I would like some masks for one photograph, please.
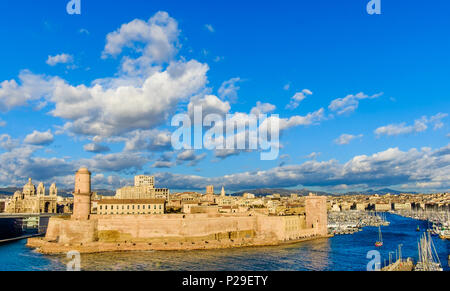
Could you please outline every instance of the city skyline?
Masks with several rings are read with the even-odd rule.
[[[384,188],[420,192],[444,191],[450,189],[450,133],[448,110],[450,104],[448,76],[450,40],[444,36],[450,21],[446,14],[450,4],[439,0],[432,8],[416,0],[405,9],[400,3],[383,3],[382,15],[367,15],[364,3],[293,3],[286,1],[281,5],[240,3],[239,10],[234,10],[238,2],[215,3],[168,1],[137,1],[130,5],[106,5],[109,1],[83,2],[82,15],[67,15],[64,2],[36,3],[27,0],[20,4],[7,0],[9,9],[2,18],[0,31],[5,41],[2,49],[0,79],[0,186],[21,186],[31,177],[46,184],[56,182],[60,188],[72,187],[74,170],[84,165],[93,171],[93,187],[115,189],[132,183],[135,174],[154,175],[161,186],[181,190],[198,190],[212,184],[233,191],[257,188],[304,188],[334,192]],[[275,161],[261,161],[259,151],[173,150],[170,137],[175,128],[170,126],[171,117],[179,113],[191,113],[190,108],[200,104],[207,113],[247,115],[254,113],[280,114],[280,155]],[[25,12],[19,5],[33,7]],[[97,17],[107,13],[105,20]]]

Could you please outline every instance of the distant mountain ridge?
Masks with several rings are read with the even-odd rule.
[[[257,196],[266,196],[275,194],[279,194],[282,196],[289,196],[292,194],[297,194],[300,196],[306,196],[310,194],[311,193],[318,195],[334,195],[326,192],[308,190],[308,189],[293,190],[285,189],[279,189],[259,188],[261,189],[256,189],[240,191],[232,194],[232,196],[241,196],[246,193],[249,193],[254,194]]]
[[[5,188],[0,188],[0,194],[7,196],[11,196],[17,191],[21,191],[22,189],[23,188],[13,187],[9,187]]]
[[[294,190],[279,188],[260,188],[254,189],[241,191],[230,194],[233,196],[241,196],[245,193],[251,193],[257,196],[266,196],[275,194],[279,194],[282,196],[289,196],[292,194],[297,194],[300,196],[306,196],[312,193],[318,195],[336,196],[349,195],[372,195],[376,194],[383,195],[390,194],[394,195],[405,194],[419,194],[416,192],[407,192],[399,191],[387,188],[380,189],[378,190],[370,189],[366,191],[361,191],[349,192],[341,194],[332,193],[320,191],[315,191],[307,189],[298,189]],[[0,195],[8,196],[12,196],[16,191],[21,191],[23,188],[13,187],[7,187],[5,188],[0,188]],[[98,193],[98,195],[109,196],[114,196],[116,191],[104,189],[92,190]],[[71,197],[73,190],[65,189],[58,189],[58,195],[62,197]]]
[[[376,194],[383,195],[390,194],[394,195],[405,194],[418,194],[417,192],[401,191],[399,191],[387,188],[382,189],[376,190],[371,189],[366,191],[354,192],[349,192],[345,194],[350,195],[358,195],[356,194],[362,195],[360,194],[367,195],[372,195]]]
[[[266,196],[275,194],[279,194],[282,196],[289,196],[292,194],[297,194],[301,196],[306,196],[312,193],[318,195],[336,196],[351,195],[376,195],[374,194],[383,195],[390,194],[394,195],[405,194],[419,194],[415,192],[399,191],[387,188],[377,190],[371,189],[364,191],[359,191],[343,193],[342,194],[336,193],[332,193],[320,191],[315,191],[307,189],[294,190],[286,189],[276,189],[260,188],[256,189],[241,191],[231,194],[234,196],[241,196],[246,193],[254,194],[257,196]]]
[[[0,188],[0,195],[7,196],[12,196],[17,191],[22,191],[22,188],[16,187],[7,187],[5,188]],[[109,196],[113,196],[115,195],[115,191],[104,189],[100,189],[96,190],[93,190],[93,192],[97,192],[98,195]],[[65,197],[72,197],[72,194],[73,190],[65,189],[58,189],[58,196]]]

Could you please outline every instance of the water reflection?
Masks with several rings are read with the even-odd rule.
[[[353,235],[339,236],[329,239],[323,239],[295,244],[272,247],[245,248],[235,249],[192,251],[166,252],[130,252],[95,254],[86,254],[81,256],[81,264],[82,270],[133,271],[131,270],[160,271],[176,270],[185,271],[265,271],[330,270],[334,271],[365,270],[368,262],[367,252],[375,249],[374,243],[378,236],[378,228],[368,228]],[[68,259],[64,256],[43,256],[25,248],[25,241],[15,243],[0,247],[0,270],[64,270]],[[402,254],[406,257],[412,257],[417,261],[417,240],[420,235],[416,230],[418,224],[425,229],[427,224],[410,219],[388,215],[391,225],[383,229],[384,246],[380,250],[382,257],[382,262],[389,257],[389,252],[394,252],[399,244],[403,244]],[[449,252],[450,242],[433,238],[445,270],[449,270],[447,259]]]
[[[136,252],[93,254],[86,254],[81,257],[83,270],[95,271],[96,270],[106,270],[110,271],[121,270],[135,270],[158,271],[174,270],[181,271],[208,271],[213,270],[222,271],[255,270],[253,271],[276,270],[284,270],[288,271],[297,270],[325,270],[329,268],[329,260],[331,247],[328,238],[314,241],[291,245],[287,245],[276,247],[265,247],[219,250],[193,251],[165,252]],[[67,260],[65,257],[59,256],[60,260],[66,264]]]

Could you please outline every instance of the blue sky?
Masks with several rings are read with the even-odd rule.
[[[113,188],[130,183],[134,173],[156,174],[158,185],[175,189],[202,189],[208,183],[234,190],[258,187],[310,188],[336,192],[385,187],[427,192],[448,190],[450,185],[449,123],[450,93],[449,1],[382,1],[382,15],[369,15],[366,11],[367,0],[343,1],[82,1],[82,15],[66,14],[66,1],[6,1],[0,13],[2,43],[0,61],[0,186],[21,185],[29,178],[71,186],[74,169],[85,164],[94,172],[94,186]],[[214,151],[174,151],[166,140],[172,130],[170,119],[175,113],[186,112],[189,104],[211,104],[213,112],[249,114],[258,102],[272,107],[267,113],[279,114],[281,119],[302,118],[302,122],[282,128],[280,157],[273,161],[260,161],[260,152],[234,152],[229,155],[221,155]],[[181,72],[180,79],[163,79],[173,71]],[[301,97],[295,106],[288,107],[294,96]],[[182,76],[192,76],[192,81],[185,81]],[[147,81],[150,90],[142,90]]]

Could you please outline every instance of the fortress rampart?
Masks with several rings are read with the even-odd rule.
[[[86,181],[88,184],[78,182],[74,193],[75,197],[75,208],[74,215],[69,219],[51,217],[46,234],[44,239],[37,238],[29,240],[28,246],[37,248],[44,253],[54,253],[63,252],[70,248],[85,252],[119,251],[125,250],[172,249],[196,249],[264,245],[273,245],[286,242],[290,242],[327,236],[327,213],[325,197],[312,196],[306,197],[306,215],[278,216],[272,216],[250,212],[227,214],[212,213],[198,214],[190,214],[122,215],[118,214],[102,215],[90,214],[90,207],[85,207],[85,203],[90,203],[90,196],[85,194],[90,193],[90,173],[84,168],[77,172],[77,179],[82,182]]]
[[[59,218],[52,218],[49,224],[45,240],[65,244],[101,242],[120,243],[133,241],[138,242],[177,242],[248,238],[254,238],[281,241],[280,242],[316,236],[322,236],[327,235],[318,228],[305,228],[305,216],[278,216],[226,214],[199,214],[183,215],[171,214],[167,215],[92,215],[90,220],[82,221]]]

